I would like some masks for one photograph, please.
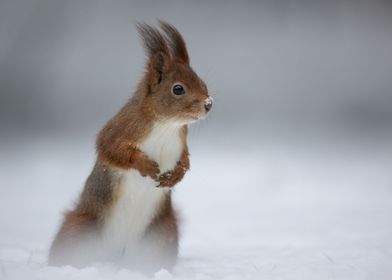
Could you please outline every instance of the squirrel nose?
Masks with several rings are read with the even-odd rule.
[[[211,110],[210,109],[212,108],[213,101],[213,98],[210,96],[206,98],[204,102],[204,106],[207,112]]]

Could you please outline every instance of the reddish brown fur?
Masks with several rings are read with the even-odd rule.
[[[189,167],[189,154],[186,142],[187,132],[187,123],[191,120],[206,114],[203,101],[208,97],[208,92],[204,83],[195,73],[189,65],[189,59],[185,44],[180,34],[173,26],[161,21],[160,26],[164,32],[163,36],[157,29],[145,24],[136,25],[143,40],[148,58],[145,74],[134,95],[125,105],[105,126],[98,135],[96,145],[98,155],[96,164],[91,174],[87,180],[79,201],[74,210],[66,214],[65,219],[51,247],[49,259],[49,263],[57,265],[74,264],[71,257],[79,242],[92,233],[98,234],[106,212],[116,203],[116,199],[119,195],[118,190],[119,178],[114,168],[138,170],[142,176],[149,176],[157,181],[157,185],[172,187],[182,179]],[[154,123],[172,120],[185,123],[180,133],[183,143],[183,150],[181,158],[174,169],[159,176],[160,172],[158,164],[151,159],[138,148],[152,130]],[[162,263],[173,263],[177,254],[178,241],[177,222],[172,206],[169,192],[157,214],[146,232],[145,240],[149,240],[153,235],[159,235],[161,240],[165,240],[165,244],[160,244],[160,248],[172,255],[172,259],[162,260]],[[186,89],[186,94],[182,96],[177,96],[172,93],[172,85],[179,82]]]

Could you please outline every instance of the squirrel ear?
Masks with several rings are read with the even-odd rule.
[[[165,36],[169,44],[174,59],[186,64],[189,64],[189,57],[184,39],[183,38],[177,29],[172,25],[164,21],[160,20],[159,22],[160,26],[165,33],[167,35]]]
[[[155,83],[159,84],[161,81],[165,72],[167,72],[169,66],[170,58],[165,54],[161,52],[159,52],[150,57],[148,65],[148,71],[149,73],[153,73],[153,79]]]
[[[149,60],[148,59],[147,71],[153,74],[154,81],[158,83],[161,81],[163,73],[169,69],[171,62],[171,58],[168,46],[164,38],[158,30],[144,23],[137,23],[136,26],[140,36],[143,41],[145,50]]]

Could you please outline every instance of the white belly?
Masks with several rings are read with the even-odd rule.
[[[157,188],[158,183],[149,177],[143,177],[137,170],[117,170],[120,172],[121,182],[119,186],[118,199],[105,220],[102,233],[103,241],[106,251],[114,255],[122,254],[120,255],[128,254],[135,250],[146,229],[153,219],[164,197],[165,193],[170,190],[167,188]],[[181,155],[182,149],[182,143],[179,134],[179,126],[155,126],[152,132],[139,148],[159,164],[161,173],[174,168]]]
[[[135,248],[146,229],[154,217],[157,209],[161,202],[167,189],[160,188],[156,188],[157,183],[148,177],[142,177],[137,170],[131,170],[129,171],[123,171],[122,182],[119,188],[119,197],[116,203],[111,210],[105,222],[103,232],[104,243],[108,251],[115,255],[122,254]]]

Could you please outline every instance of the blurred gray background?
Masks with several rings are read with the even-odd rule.
[[[182,212],[180,255],[177,273],[187,279],[193,275],[197,279],[261,279],[372,279],[391,279],[392,243],[392,171],[392,2],[375,0],[342,1],[280,0],[258,1],[202,1],[0,0],[0,277],[14,279],[69,279],[68,269],[51,270],[45,266],[47,250],[61,220],[61,212],[71,207],[95,161],[94,147],[95,135],[104,124],[130,97],[143,72],[145,57],[134,25],[138,20],[153,24],[160,18],[172,23],[181,31],[187,43],[193,68],[206,82],[216,102],[207,119],[191,126],[190,133],[191,170],[174,192],[174,202]],[[109,272],[98,266],[95,279]],[[74,270],[75,279],[85,279],[80,275]]]
[[[136,20],[154,24],[158,17],[173,23],[183,34],[187,42],[193,67],[206,82],[216,101],[214,109],[206,123],[200,123],[196,138],[218,148],[226,145],[236,147],[251,147],[270,142],[306,146],[332,141],[357,143],[364,140],[375,146],[389,141],[392,122],[392,6],[390,1],[361,0],[356,1],[121,1],[1,0],[0,12],[0,122],[1,144],[15,144],[16,140],[29,142],[33,138],[60,137],[64,140],[86,137],[91,142],[99,128],[114,114],[131,94],[143,72],[144,54],[134,26]]]

